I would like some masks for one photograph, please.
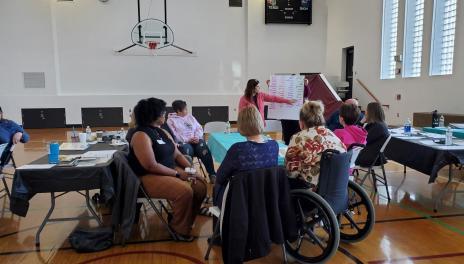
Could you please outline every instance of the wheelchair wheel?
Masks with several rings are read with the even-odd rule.
[[[328,203],[319,195],[311,191],[301,189],[301,190],[291,190],[291,200],[296,213],[298,236],[295,241],[286,241],[285,246],[287,254],[290,260],[295,260],[301,263],[322,263],[327,261],[335,254],[339,244],[340,239],[340,235],[336,216]]]
[[[373,204],[367,193],[365,191],[361,186],[352,181],[349,181],[348,186],[348,194],[349,204],[347,210],[338,216],[340,227],[340,237],[343,242],[351,243],[360,241],[366,238],[372,230],[375,223],[375,212]]]

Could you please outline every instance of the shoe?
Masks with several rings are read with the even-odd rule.
[[[184,236],[186,235],[181,235],[176,233],[175,236],[176,234],[176,241],[183,242],[191,242],[195,240],[195,237],[190,235]]]
[[[209,180],[210,184],[215,184],[216,179],[216,175],[214,174],[210,175],[209,176]]]

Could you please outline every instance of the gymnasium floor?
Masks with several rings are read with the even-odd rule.
[[[436,184],[427,184],[428,176],[409,169],[405,178],[403,174],[403,167],[397,164],[391,163],[386,167],[393,201],[389,204],[383,196],[385,188],[380,188],[381,196],[374,196],[377,221],[373,231],[367,239],[355,244],[340,244],[339,250],[330,263],[464,263],[464,195],[445,195],[442,205],[437,214],[432,212],[433,203],[446,179],[441,176]],[[39,194],[32,198],[28,216],[24,218],[13,215],[8,211],[9,201],[5,198],[0,199],[0,263],[178,263],[204,263],[203,256],[207,247],[207,238],[211,233],[211,219],[203,216],[198,217],[193,233],[198,239],[191,243],[177,243],[170,241],[167,232],[163,229],[152,211],[142,214],[139,225],[134,228],[131,241],[124,247],[117,245],[108,250],[99,253],[77,254],[70,247],[66,237],[78,226],[96,226],[95,221],[79,221],[54,223],[46,226],[42,233],[40,250],[35,249],[34,240],[35,234],[50,205],[49,194]],[[52,139],[66,140],[66,129],[50,129],[46,130],[29,130],[31,142],[24,146],[20,145],[15,151],[15,158],[19,166],[27,163],[45,154],[45,142]],[[53,217],[69,217],[88,214],[85,205],[85,201],[81,195],[71,193],[58,199]],[[269,256],[249,263],[281,263],[281,251],[277,245]],[[209,263],[221,263],[220,248],[213,248]],[[110,223],[108,209],[102,208],[97,211],[102,215],[106,223]],[[455,170],[456,178],[464,176],[464,171]],[[450,188],[463,188],[457,184],[452,184]]]

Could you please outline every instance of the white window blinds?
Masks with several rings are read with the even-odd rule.
[[[434,5],[434,12],[432,34],[432,43],[431,58],[430,75],[443,75],[452,74],[453,72],[454,45],[455,41],[456,19],[457,0],[435,0]]]
[[[395,78],[396,68],[396,64],[395,57],[397,54],[398,25],[399,5],[399,0],[384,0],[383,12],[382,35],[381,67],[381,79],[391,79]]]
[[[403,55],[404,53],[403,66],[403,77],[419,77],[421,74],[422,59],[423,37],[424,15],[424,0],[406,0],[405,17],[404,44],[404,48]]]

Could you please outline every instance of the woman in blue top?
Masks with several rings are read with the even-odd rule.
[[[30,140],[29,139],[29,135],[25,132],[23,128],[14,122],[10,120],[6,119],[3,118],[3,112],[1,106],[0,108],[0,144],[8,143],[13,142],[11,143],[16,144],[20,142],[25,143]]]
[[[233,176],[240,172],[250,170],[273,167],[278,166],[278,156],[279,148],[276,141],[264,139],[261,135],[264,129],[264,125],[261,117],[256,107],[247,107],[240,111],[238,118],[238,130],[241,135],[247,138],[246,142],[235,143],[228,151],[217,172],[217,176],[214,191],[213,204],[220,207],[222,204],[223,194],[229,180]]]

